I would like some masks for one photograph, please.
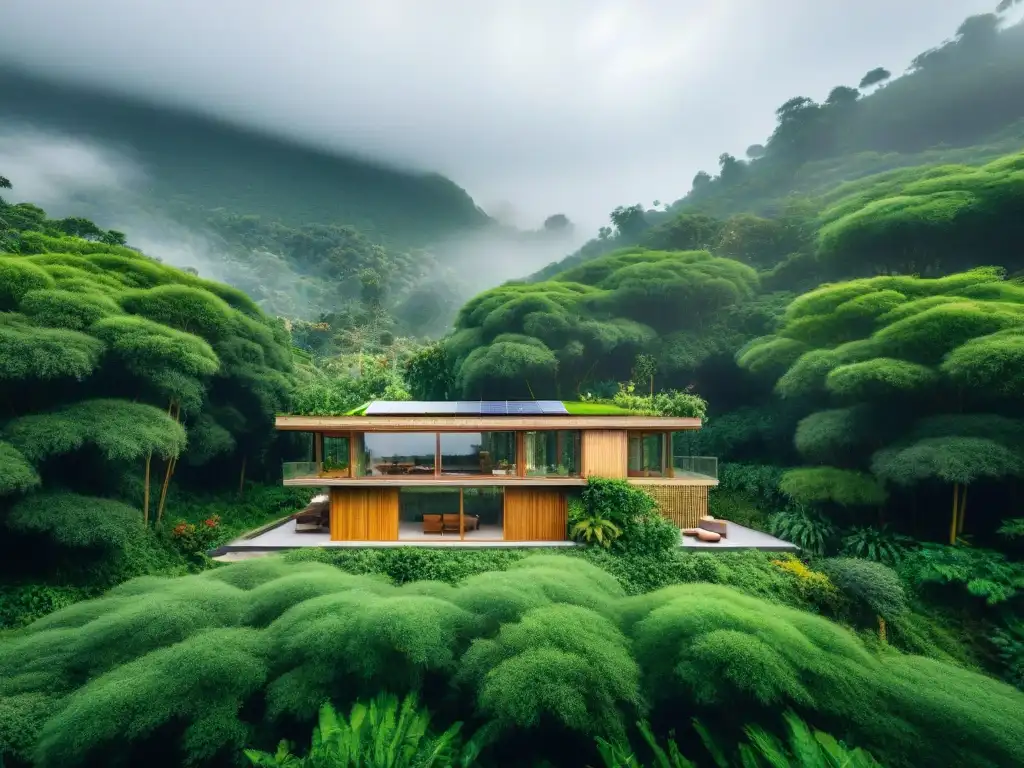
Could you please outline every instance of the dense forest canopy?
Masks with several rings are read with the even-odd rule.
[[[317,154],[181,115],[0,73],[0,87],[21,95],[4,113],[61,126],[79,115],[82,132],[133,144],[153,171],[152,199],[199,225],[234,276],[234,287],[162,263],[133,246],[133,233],[106,229],[84,209],[59,219],[31,202],[0,201],[0,762],[13,767],[247,765],[246,746],[284,765],[321,715],[312,753],[343,730],[325,700],[383,744],[406,726],[423,745],[454,722],[478,765],[578,765],[643,768],[666,738],[702,764],[962,765],[999,767],[1024,763],[1024,517],[1024,264],[1019,244],[1024,233],[1024,25],[1000,28],[1007,0],[994,13],[967,19],[950,40],[918,56],[900,77],[879,65],[819,101],[797,96],[779,107],[775,132],[740,158],[723,152],[717,175],[699,172],[688,195],[669,206],[620,205],[595,241],[531,277],[491,287],[462,304],[458,268],[430,243],[452,232],[493,226],[454,183]],[[718,457],[720,486],[709,493],[712,515],[796,542],[800,558],[761,551],[692,553],[643,492],[625,481],[591,480],[572,510],[605,492],[616,540],[543,555],[514,551],[316,548],[224,566],[207,557],[213,545],[288,515],[309,500],[280,487],[280,458],[310,448],[274,434],[275,412],[338,416],[371,399],[599,398],[633,411],[706,416],[701,431],[674,438],[675,455]],[[413,694],[433,721],[401,716],[383,693]],[[562,238],[573,225],[559,213],[522,238]],[[0,194],[10,199],[19,179],[0,176]]]
[[[27,548],[80,562],[118,558],[149,525],[162,519],[170,484],[180,478],[211,487],[227,478],[274,476],[273,418],[288,407],[295,377],[289,334],[282,321],[267,316],[241,291],[162,264],[125,245],[124,234],[103,231],[85,219],[50,220],[39,207],[0,202],[0,244],[18,252],[0,255],[0,461],[0,511],[4,524],[4,570],[24,568],[13,554]]]

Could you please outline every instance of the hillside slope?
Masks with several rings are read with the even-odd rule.
[[[701,171],[694,176],[690,192],[659,211],[638,205],[621,207],[611,214],[611,226],[574,253],[529,277],[541,281],[584,261],[625,246],[641,243],[648,231],[661,226],[661,234],[648,237],[652,247],[664,248],[664,230],[688,226],[673,222],[680,215],[701,214],[721,219],[750,214],[780,220],[797,210],[803,217],[821,210],[823,196],[833,193],[840,184],[901,168],[951,164],[979,164],[1019,150],[1024,143],[1024,22],[1002,28],[1003,19],[997,13],[966,18],[951,39],[915,57],[905,73],[897,77],[880,67],[864,75],[855,87],[837,84],[822,102],[799,94],[776,109],[777,126],[763,144],[748,146],[745,160],[723,151],[717,174]],[[704,240],[691,247],[706,247],[712,241]]]
[[[405,245],[423,244],[461,230],[483,227],[490,221],[463,189],[440,175],[399,170],[354,157],[346,157],[300,146],[223,123],[168,108],[147,105],[122,96],[80,86],[63,85],[10,69],[0,69],[0,126],[66,134],[124,151],[145,171],[144,202],[163,213],[205,223],[212,212],[260,216],[292,226],[315,224],[342,224],[354,226],[375,240]],[[82,213],[104,224],[104,211],[76,207]]]

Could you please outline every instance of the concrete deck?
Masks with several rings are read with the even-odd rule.
[[[215,550],[210,556],[232,560],[280,551],[308,547],[341,548],[391,548],[407,546],[434,548],[561,548],[579,546],[571,541],[524,542],[503,540],[500,526],[483,524],[480,531],[467,531],[464,540],[460,540],[458,534],[429,535],[422,533],[422,525],[415,523],[401,523],[398,541],[331,541],[328,532],[297,532],[295,521],[288,519],[281,524],[259,531],[247,538],[239,538]],[[769,551],[799,553],[799,547],[770,535],[730,522],[728,526],[728,536],[717,543],[700,542],[693,537],[681,537],[681,546],[685,549],[704,551],[735,551],[749,549]]]
[[[682,536],[682,548],[703,551],[733,551],[749,549],[756,549],[764,551],[789,552],[796,554],[800,552],[800,547],[771,535],[727,521],[727,537],[722,538],[718,543],[703,542],[694,537]]]

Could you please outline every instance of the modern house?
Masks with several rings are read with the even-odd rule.
[[[523,542],[555,542],[567,539],[567,501],[590,477],[623,478],[650,491],[664,515],[683,528],[692,527],[707,513],[709,488],[717,485],[717,460],[679,454],[687,433],[700,428],[700,419],[646,416],[600,404],[545,401],[374,402],[342,417],[277,416],[276,429],[294,433],[306,460],[284,464],[284,485],[328,489],[330,541],[394,541],[455,540]]]

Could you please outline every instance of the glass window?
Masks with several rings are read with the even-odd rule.
[[[656,477],[664,475],[665,461],[665,435],[661,433],[634,433],[629,436],[628,447],[628,475],[645,477],[652,476]]]
[[[526,472],[527,476],[578,476],[580,472],[579,464],[580,448],[580,435],[579,431],[555,430],[526,432],[524,438]]]
[[[447,475],[491,475],[516,474],[516,445],[515,432],[440,433],[441,457],[441,473]]]
[[[436,432],[414,432],[412,433],[366,433],[361,435],[362,450],[357,452],[357,471],[360,476],[372,476],[433,475],[436,461]]]
[[[349,449],[350,441],[348,436],[336,436],[324,435],[322,447],[322,475],[328,477],[349,477],[350,454]]]

